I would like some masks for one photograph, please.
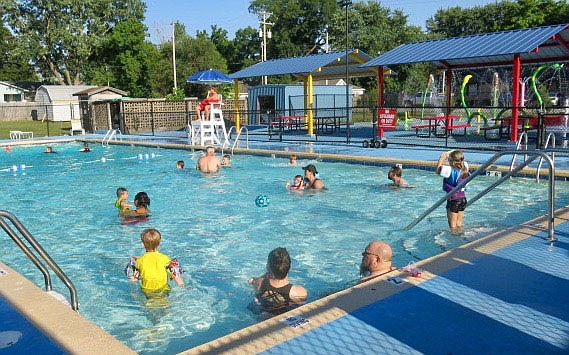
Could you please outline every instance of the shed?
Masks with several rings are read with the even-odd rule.
[[[94,102],[107,101],[107,116],[109,120],[109,127],[111,127],[111,111],[110,102],[114,100],[120,99],[128,95],[127,92],[108,86],[104,86],[100,87],[93,87],[74,93],[73,96],[79,97],[79,105],[81,122],[84,129],[89,132],[94,132],[94,126],[92,118],[92,108]]]
[[[39,104],[37,112],[32,114],[34,119],[47,119],[51,121],[70,121],[73,119],[79,119],[79,100],[77,96],[73,96],[73,94],[90,88],[94,88],[94,86],[82,85],[43,85],[38,88],[35,98],[35,102]]]
[[[0,81],[0,103],[9,102],[20,102],[25,101],[26,91],[25,89],[10,83]]]
[[[268,118],[272,115],[280,115],[289,116],[304,115],[304,85],[261,85],[249,88],[248,93],[248,110],[258,114],[249,115],[249,124],[268,124]],[[313,107],[314,115],[318,117],[331,117],[346,116],[345,103],[345,86],[325,85],[315,85],[313,88]],[[352,87],[350,86],[350,93],[349,98],[351,107],[351,101],[352,97],[351,93]]]

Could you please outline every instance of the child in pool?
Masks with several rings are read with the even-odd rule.
[[[168,282],[168,278],[175,281],[178,285],[183,286],[184,282],[180,275],[183,271],[179,268],[176,259],[171,259],[158,251],[158,247],[161,241],[161,234],[158,230],[151,228],[147,228],[141,234],[141,240],[146,251],[142,256],[136,258],[133,273],[128,279],[135,282],[141,279],[141,289],[147,297],[155,295],[159,296],[169,292],[170,288]]]
[[[468,168],[464,159],[464,154],[459,150],[453,150],[441,154],[437,163],[436,173],[444,177],[443,182],[443,190],[448,193],[453,190],[456,186],[470,175]],[[463,188],[448,198],[446,207],[448,224],[452,232],[458,234],[462,233],[463,225],[464,211],[468,202]],[[443,164],[448,160],[449,167]]]
[[[393,183],[393,187],[410,187],[410,186],[406,180],[402,177],[402,169],[398,166],[394,166],[392,167],[391,167],[388,173],[388,179],[392,181]]]
[[[148,217],[150,214],[149,206],[150,204],[150,199],[146,192],[138,192],[135,196],[134,202],[135,206],[135,210],[127,210],[122,212],[121,215],[124,217]]]
[[[120,187],[116,190],[117,199],[115,203],[115,207],[117,207],[119,211],[119,215],[121,215],[127,211],[131,208],[131,206],[128,202],[128,191],[126,188]]]
[[[302,175],[296,175],[293,180],[293,182],[291,185],[290,181],[286,183],[285,188],[292,191],[303,191],[304,189],[304,179]]]

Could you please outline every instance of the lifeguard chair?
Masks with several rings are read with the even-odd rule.
[[[217,102],[209,102],[209,120],[206,119],[205,114],[206,114],[205,110],[201,113],[202,115],[201,119],[192,121],[190,129],[190,144],[206,146],[207,145],[216,145],[225,146],[229,143],[224,121],[222,108],[223,102],[221,100]]]

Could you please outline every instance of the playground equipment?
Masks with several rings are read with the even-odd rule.
[[[461,104],[465,110],[467,118],[467,124],[471,124],[472,119],[476,117],[478,125],[478,133],[480,128],[481,118],[484,120],[484,126],[488,126],[488,119],[486,115],[478,110],[474,112],[471,112],[465,100],[465,88],[469,81],[473,76],[469,74],[465,76],[462,82],[460,90]]]

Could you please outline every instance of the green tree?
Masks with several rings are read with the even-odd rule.
[[[372,56],[388,51],[404,43],[425,39],[426,37],[418,26],[408,25],[408,17],[399,10],[392,10],[376,2],[368,1],[367,3],[361,2],[355,3],[348,9],[348,47],[360,49]],[[426,66],[407,65],[396,67],[397,76],[386,77],[386,91],[417,90],[413,86],[413,82],[423,82],[423,78],[429,77]],[[335,50],[343,50],[346,44],[345,12],[340,9],[332,17],[329,31],[330,47]],[[377,86],[377,79],[373,77],[353,79],[355,83],[369,90]]]
[[[2,65],[0,68],[0,81],[34,81],[38,79],[33,68],[28,61],[26,56],[23,56],[17,45],[17,40],[2,24],[0,27],[0,61]]]
[[[87,68],[84,74],[86,81],[95,85],[109,85],[127,91],[131,97],[150,97],[154,96],[149,79],[151,72],[157,69],[157,64],[160,59],[158,51],[154,46],[145,40],[146,28],[138,19],[129,18],[119,22],[104,39],[99,48],[90,56]]]
[[[176,79],[179,87],[183,87],[186,96],[195,96],[202,97],[208,89],[203,85],[187,85],[186,81],[188,77],[201,70],[212,69],[227,72],[227,65],[225,59],[218,51],[215,45],[205,31],[198,31],[195,38],[191,37],[186,33],[185,28],[182,24],[177,24],[175,29],[176,49]],[[172,41],[163,43],[159,46],[160,58],[158,65],[159,70],[153,73],[151,80],[154,92],[162,96],[172,92],[173,84],[172,47]]]
[[[249,9],[250,13],[258,13],[265,11],[273,14],[267,19],[275,25],[270,26],[272,34],[272,39],[268,41],[267,58],[282,58],[296,56],[301,56],[318,52],[320,48],[325,42],[326,25],[330,23],[331,17],[339,8],[335,0],[252,0]]]
[[[454,37],[507,30],[527,28],[566,23],[569,18],[569,3],[565,0],[560,1],[552,0],[520,0],[516,1],[503,1],[491,4],[469,8],[454,7],[437,11],[427,22],[427,29],[429,33],[435,34],[445,37]]]
[[[139,0],[84,0],[80,1],[66,0],[14,0],[6,8],[6,16],[9,27],[17,37],[19,42],[27,52],[36,68],[44,78],[53,78],[58,84],[79,84],[83,82],[82,71],[94,51],[102,45],[105,38],[120,21],[129,18],[144,19],[145,4]]]

